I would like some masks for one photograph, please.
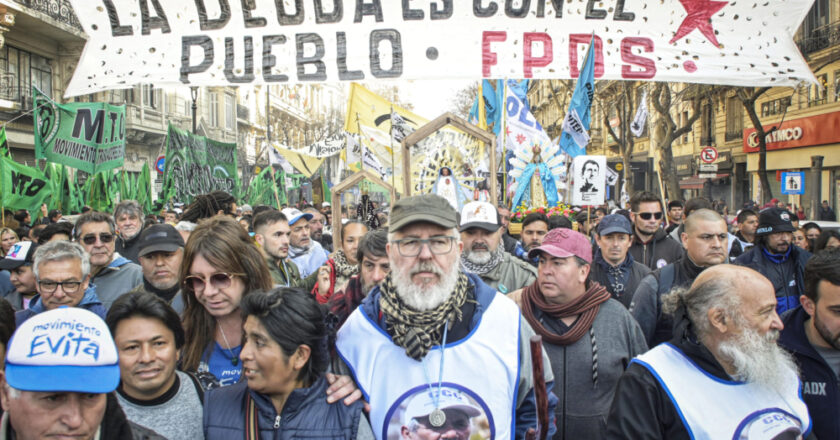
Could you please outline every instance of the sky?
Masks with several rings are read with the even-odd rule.
[[[429,119],[433,119],[452,107],[451,103],[458,91],[468,86],[475,81],[465,80],[428,80],[426,81],[403,81],[399,82],[400,89],[401,93],[405,95],[405,101],[413,103],[415,111],[418,115],[425,117]]]

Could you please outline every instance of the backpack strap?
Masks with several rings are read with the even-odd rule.
[[[259,440],[258,415],[256,405],[249,392],[246,391],[245,410],[245,440]]]
[[[204,405],[204,396],[205,392],[198,378],[194,374],[189,372],[185,372],[190,379],[197,393],[202,406]]]

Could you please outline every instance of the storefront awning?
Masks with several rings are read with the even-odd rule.
[[[709,178],[701,178],[696,175],[680,180],[679,185],[680,189],[703,189],[704,184]],[[729,177],[730,173],[718,173],[713,180]]]

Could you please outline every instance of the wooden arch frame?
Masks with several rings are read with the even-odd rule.
[[[333,187],[330,191],[333,203],[331,207],[332,215],[332,224],[333,250],[341,249],[342,238],[341,235],[341,194],[358,183],[364,180],[370,181],[389,190],[390,196],[390,205],[396,201],[396,192],[395,188],[367,169],[362,169],[348,177]]]
[[[498,200],[496,150],[495,146],[496,140],[494,135],[472,124],[450,112],[446,112],[410,134],[402,142],[403,180],[404,190],[403,195],[407,197],[411,195],[411,168],[410,151],[413,146],[445,126],[450,125],[462,131],[484,143],[489,155],[489,167],[491,174],[489,179],[491,200],[495,207]]]

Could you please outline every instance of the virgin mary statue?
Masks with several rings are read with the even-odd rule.
[[[455,210],[460,212],[463,206],[466,201],[466,197],[463,192],[457,180],[449,167],[444,167],[439,170],[439,174],[431,192],[445,198]]]

